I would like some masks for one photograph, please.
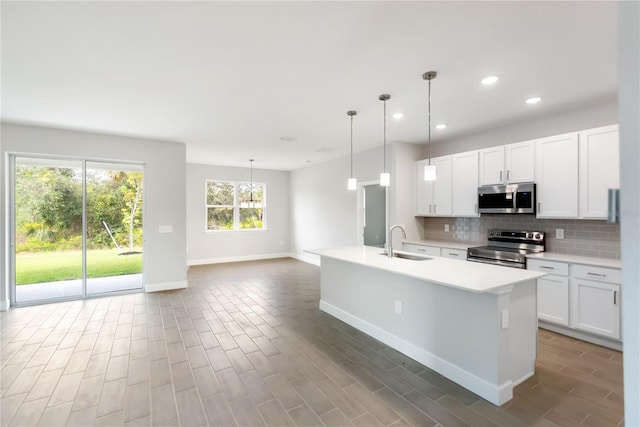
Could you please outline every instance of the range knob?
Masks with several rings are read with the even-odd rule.
[[[536,233],[535,235],[535,239],[541,239],[542,236],[540,235],[542,234]]]
[[[490,236],[494,236],[495,231],[494,233],[494,231],[491,231],[489,232]]]
[[[533,238],[533,233],[527,233],[527,236],[526,237],[530,239]]]

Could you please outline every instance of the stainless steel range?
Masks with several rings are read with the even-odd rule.
[[[467,260],[471,261],[505,266],[522,269],[526,269],[526,255],[532,253],[545,252],[545,233],[537,231],[524,231],[502,230],[493,229],[488,231],[488,246],[469,248],[467,252]]]

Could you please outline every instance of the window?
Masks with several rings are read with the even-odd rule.
[[[266,185],[262,183],[235,182],[206,180],[206,189],[207,231],[244,230],[261,230],[266,228],[264,218],[266,204],[265,201]]]

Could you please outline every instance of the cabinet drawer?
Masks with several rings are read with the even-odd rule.
[[[461,260],[465,260],[466,262],[467,255],[467,251],[458,249],[454,249],[446,248],[443,247],[441,250],[441,256],[443,257]]]
[[[621,270],[617,269],[585,265],[572,265],[572,277],[592,280],[620,284],[621,282]]]
[[[441,252],[439,247],[430,246],[415,244],[407,243],[403,243],[403,250],[410,252],[426,255],[433,256],[441,256]]]
[[[553,261],[549,261],[536,259],[527,259],[527,269],[537,271],[555,274],[558,275],[569,276],[569,265],[565,263]]]

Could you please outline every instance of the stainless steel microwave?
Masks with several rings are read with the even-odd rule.
[[[482,186],[478,188],[478,210],[481,213],[516,214],[535,214],[536,200],[535,183],[521,183],[517,184]]]

